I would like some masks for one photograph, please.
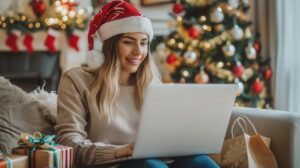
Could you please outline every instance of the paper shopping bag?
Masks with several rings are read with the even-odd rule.
[[[224,141],[221,153],[221,167],[240,168],[276,168],[278,167],[274,156],[272,152],[269,148],[271,139],[263,136],[257,133],[256,129],[251,121],[245,116],[241,116],[236,119],[232,125],[231,130],[231,138]],[[237,125],[243,130],[243,134],[239,136],[234,136],[234,129]],[[253,130],[255,134],[250,135],[248,131],[249,124]]]

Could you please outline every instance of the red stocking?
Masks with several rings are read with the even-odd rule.
[[[56,30],[49,29],[47,35],[46,39],[44,43],[48,50],[48,51],[52,53],[57,51],[55,47],[55,40],[59,33],[60,32],[54,31]]]
[[[79,36],[73,33],[69,38],[68,43],[69,41],[69,46],[77,51],[81,51],[80,50],[78,46]]]
[[[19,47],[17,45],[17,40],[20,33],[21,32],[16,31],[12,31],[8,36],[5,42],[5,43],[13,52],[17,52],[19,51]]]
[[[33,45],[32,47],[33,38],[32,34],[27,34],[24,39],[23,43],[29,53],[32,53],[33,51]]]

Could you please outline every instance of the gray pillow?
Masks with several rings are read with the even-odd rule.
[[[12,84],[6,79],[0,76],[0,152],[5,153],[10,153],[12,148],[16,147],[19,136],[21,132],[26,132],[31,134],[36,131],[39,131],[46,134],[54,134],[54,128],[53,123],[45,116],[49,115],[48,109],[38,101],[34,99],[28,94],[18,87]]]

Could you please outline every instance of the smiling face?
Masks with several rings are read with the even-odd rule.
[[[118,54],[121,66],[121,76],[125,77],[125,76],[129,77],[130,75],[131,74],[136,72],[148,53],[148,45],[149,41],[147,35],[143,33],[126,33],[124,34],[123,34],[118,42]]]

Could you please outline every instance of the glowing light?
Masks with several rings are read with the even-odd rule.
[[[206,16],[202,16],[201,15],[200,20],[204,22],[205,21],[207,20]]]
[[[54,24],[56,24],[60,21],[59,20],[58,18],[54,18]]]
[[[79,9],[78,13],[79,15],[83,15],[85,13],[84,9]]]
[[[21,16],[21,21],[25,21],[26,20],[26,16],[22,15],[24,16]]]
[[[63,23],[62,19],[61,21],[60,19],[58,22],[59,25],[62,25]]]
[[[203,25],[202,28],[202,29],[206,31],[207,29],[208,31],[208,26],[207,25]]]
[[[83,21],[80,19],[76,19],[76,23],[79,24]]]
[[[66,8],[63,8],[61,12],[62,15],[66,15],[68,12]]]
[[[207,31],[211,31],[212,29],[212,27],[211,26],[207,26]]]
[[[232,11],[233,9],[233,7],[232,6],[228,6],[227,9],[228,11]]]
[[[40,28],[40,24],[41,25],[38,21],[35,25],[36,28]]]
[[[55,1],[55,5],[58,6],[62,3],[59,1]]]
[[[217,11],[222,12],[222,8],[221,7],[217,7]]]
[[[222,62],[218,62],[217,65],[220,69],[221,68],[224,66],[224,63]]]
[[[190,73],[186,70],[185,69],[182,73],[183,76],[185,77],[189,77]]]
[[[209,49],[211,48],[211,44],[207,42],[205,43],[204,44],[204,48],[208,50]]]
[[[177,19],[178,22],[181,22],[183,20],[181,16],[178,16]]]
[[[70,18],[67,16],[63,16],[63,21],[67,22],[66,21]]]
[[[33,24],[31,22],[29,25],[28,23],[28,28],[31,29],[33,28]]]
[[[5,23],[3,23],[2,26],[2,28],[6,28],[7,24]]]
[[[5,21],[6,17],[5,16],[1,16],[1,21]]]
[[[49,18],[48,21],[49,26],[50,25],[54,24],[55,20],[54,18]]]
[[[61,12],[63,10],[62,6],[57,6],[56,9],[57,12]]]
[[[176,40],[174,39],[170,39],[170,41],[169,41],[171,45],[175,44],[176,42]]]
[[[180,49],[184,48],[184,45],[181,41],[179,44],[178,42],[178,46]]]
[[[66,27],[66,24],[62,24],[61,27],[63,29],[67,28]]]
[[[70,18],[74,18],[76,14],[75,11],[71,11],[70,10],[69,15]]]

